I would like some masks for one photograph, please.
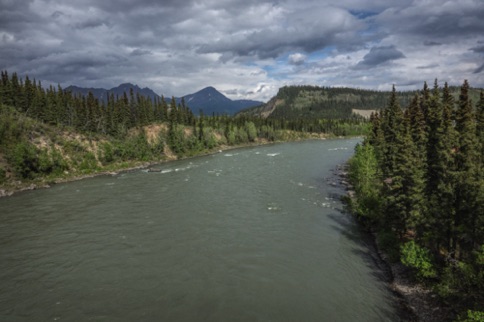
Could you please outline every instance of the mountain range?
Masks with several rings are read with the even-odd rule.
[[[256,106],[262,105],[264,102],[249,100],[232,100],[228,98],[213,87],[207,87],[197,92],[180,97],[175,97],[176,104],[180,104],[183,98],[186,104],[196,116],[202,110],[205,115],[221,114],[233,115],[244,109]],[[70,86],[65,89],[75,95],[80,95],[87,96],[90,91],[98,100],[106,102],[111,92],[115,96],[121,97],[125,92],[128,96],[132,88],[135,97],[138,93],[143,96],[148,97],[153,100],[162,98],[148,87],[143,88],[129,83],[124,83],[108,90],[101,88],[86,88],[75,86]],[[164,97],[169,105],[171,97]]]

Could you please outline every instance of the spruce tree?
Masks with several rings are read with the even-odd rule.
[[[454,224],[453,239],[453,250],[458,251],[460,256],[467,257],[476,245],[476,227],[478,216],[478,201],[479,191],[478,164],[479,160],[478,149],[478,145],[476,133],[476,120],[471,102],[468,96],[469,85],[466,79],[461,88],[456,116],[456,128],[458,135],[456,157],[456,193],[455,204],[456,212]]]
[[[383,225],[396,231],[401,235],[405,232],[406,226],[407,215],[405,203],[403,186],[405,178],[404,167],[402,163],[406,164],[407,156],[402,154],[406,152],[406,144],[408,144],[408,137],[405,136],[407,133],[404,122],[403,113],[397,100],[395,87],[393,86],[392,92],[388,106],[384,110],[382,122],[382,129],[384,141],[380,150],[381,156],[381,167],[385,185],[383,190],[385,197],[385,201],[383,207]]]
[[[382,164],[382,172],[385,178],[392,178],[396,166],[396,159],[398,150],[397,146],[397,142],[399,142],[401,133],[403,132],[403,113],[400,107],[397,99],[395,87],[393,86],[389,103],[383,112],[383,116],[381,126],[383,134],[383,143],[381,148]]]
[[[420,104],[420,100],[418,94],[415,95],[405,113],[409,124],[411,137],[415,147],[418,157],[421,161],[425,163],[427,159],[427,141],[428,139],[426,129],[426,122],[425,117]]]
[[[476,109],[476,133],[477,137],[480,147],[480,151],[479,155],[480,159],[480,170],[484,171],[484,91],[481,90],[480,95],[480,99],[477,104]],[[484,172],[483,172],[481,172],[481,178],[484,177]]]
[[[475,236],[477,245],[484,245],[484,93],[481,89],[480,95],[480,99],[477,104],[476,119],[476,134],[479,145],[479,150],[478,157],[479,155],[478,185],[477,210],[476,229]]]

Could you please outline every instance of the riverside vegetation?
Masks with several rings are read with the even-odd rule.
[[[474,105],[469,97],[469,84],[465,80],[456,101],[450,93],[447,84],[441,89],[436,80],[433,89],[429,89],[426,83],[420,94],[416,94],[405,110],[401,108],[394,88],[389,102],[385,108],[371,117],[371,131],[362,144],[356,147],[355,154],[349,162],[349,176],[357,195],[350,200],[351,209],[365,226],[376,233],[378,243],[386,252],[392,261],[399,261],[409,268],[415,279],[433,290],[445,305],[450,306],[457,317],[457,321],[484,321],[484,116],[484,96],[481,90],[479,101]]]
[[[164,97],[152,100],[131,91],[120,96],[110,95],[106,103],[98,100],[90,93],[86,96],[74,95],[58,86],[44,89],[39,81],[32,80],[27,76],[22,80],[15,72],[10,76],[7,71],[2,71],[0,85],[0,186],[3,194],[26,187],[42,186],[61,180],[103,172],[107,172],[215,151],[229,147],[270,142],[349,135],[360,135],[366,131],[369,123],[362,118],[354,115],[343,118],[291,118],[265,118],[258,116],[241,115],[234,117],[223,115],[203,115],[195,116],[182,99],[179,105],[173,97],[168,103]]]

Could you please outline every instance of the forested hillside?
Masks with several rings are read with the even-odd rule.
[[[483,321],[484,307],[484,95],[481,90],[479,100],[473,101],[469,94],[469,85],[466,80],[460,90],[459,97],[455,99],[446,83],[441,90],[436,81],[432,90],[425,85],[420,94],[416,94],[404,110],[398,99],[398,94],[394,89],[385,108],[371,118],[372,130],[362,145],[357,147],[355,156],[350,160],[350,177],[356,191],[356,198],[351,201],[352,209],[369,228],[377,232],[379,242],[395,261],[399,260],[413,271],[417,279],[433,288],[443,301],[462,313],[462,321]]]
[[[96,99],[92,93],[75,95],[58,87],[43,88],[41,83],[28,77],[21,80],[15,72],[10,75],[2,70],[0,86],[0,185],[9,189],[34,182],[44,183],[63,177],[67,178],[101,171],[114,170],[148,162],[155,162],[213,151],[221,147],[318,137],[349,135],[360,135],[366,132],[368,124],[360,119],[342,120],[313,119],[308,121],[285,119],[266,119],[242,115],[237,117],[194,115],[182,99],[179,105],[173,97],[168,102],[163,98],[152,100],[131,91],[115,97],[112,93],[106,101]]]
[[[254,116],[258,116],[276,119],[284,118],[293,119],[299,118],[303,119],[324,118],[330,119],[334,118],[338,119],[356,117],[353,114],[355,110],[379,110],[385,107],[388,103],[388,99],[390,95],[390,91],[379,91],[348,88],[339,88],[308,86],[287,86],[280,89],[277,95],[272,99],[267,104],[242,111],[241,114]],[[414,91],[407,91],[403,92],[396,92],[396,96],[398,101],[401,106],[408,106],[416,92]],[[459,94],[459,87],[450,87],[449,90],[452,96],[457,98]],[[474,99],[478,99],[479,91],[471,89],[469,95]]]

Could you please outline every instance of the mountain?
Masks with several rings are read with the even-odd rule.
[[[183,96],[186,105],[191,109],[193,113],[198,115],[201,109],[205,115],[222,114],[233,115],[241,110],[251,107],[263,104],[263,102],[248,100],[231,100],[218,91],[213,87],[207,87],[195,93]],[[87,96],[90,91],[95,97],[101,101],[107,102],[108,97],[112,92],[115,96],[122,97],[123,93],[129,94],[132,88],[135,96],[139,94],[143,96],[151,98],[152,100],[160,98],[154,91],[148,88],[140,88],[139,86],[128,83],[125,83],[108,90],[101,88],[85,88],[74,86],[70,86],[65,89],[73,94]],[[175,98],[177,104],[181,104],[182,98]],[[164,96],[169,105],[171,99],[169,96]]]
[[[243,109],[263,104],[263,102],[248,100],[231,100],[218,91],[213,87],[207,87],[195,93],[183,96],[185,103],[195,114],[198,114],[201,109],[205,115],[222,114],[233,115]],[[177,99],[180,103],[181,98]]]
[[[116,87],[109,89],[109,90],[101,88],[85,88],[74,86],[68,86],[65,90],[70,92],[75,95],[79,95],[87,96],[90,91],[95,97],[101,101],[107,102],[109,95],[114,94],[115,97],[122,97],[125,92],[129,96],[131,88],[135,97],[138,93],[143,96],[151,98],[153,100],[156,98],[160,98],[160,96],[150,89],[146,87],[141,89],[139,86],[128,83],[123,83]]]

